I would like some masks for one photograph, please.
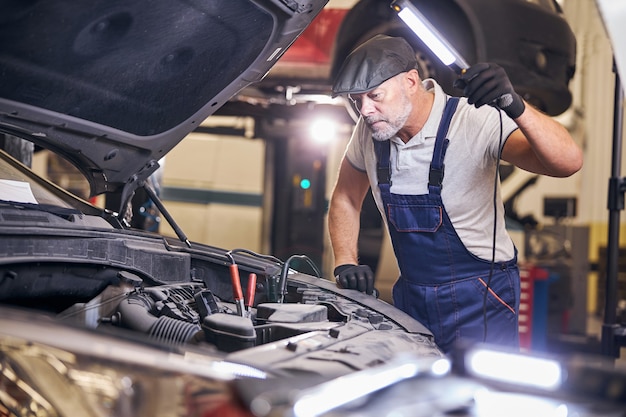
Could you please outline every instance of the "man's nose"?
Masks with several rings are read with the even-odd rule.
[[[374,106],[373,101],[366,97],[365,97],[361,99],[359,110],[362,115],[367,115],[372,113],[376,110]]]

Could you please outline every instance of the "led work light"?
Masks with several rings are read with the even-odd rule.
[[[397,12],[399,16],[405,23],[439,59],[443,64],[450,67],[458,74],[462,74],[469,66],[463,58],[430,23],[422,13],[408,0],[393,0],[390,7]]]

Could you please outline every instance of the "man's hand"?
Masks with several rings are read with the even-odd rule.
[[[346,264],[335,267],[334,273],[337,284],[340,288],[349,289],[355,289],[359,291],[364,292],[370,295],[374,293],[374,275],[370,267],[366,265],[361,265]]]
[[[490,63],[478,63],[467,69],[455,83],[455,87],[463,90],[463,95],[468,97],[468,103],[473,104],[478,108],[486,104],[494,105],[505,111],[508,116],[515,119],[521,115],[525,109],[525,105],[522,99],[515,91],[506,73],[503,68],[496,64]]]

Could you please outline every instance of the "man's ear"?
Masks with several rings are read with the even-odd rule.
[[[406,88],[411,90],[418,89],[421,85],[421,79],[417,70],[416,69],[412,69],[405,73],[405,75],[404,79],[406,84]]]

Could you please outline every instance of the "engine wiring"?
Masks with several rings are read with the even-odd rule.
[[[322,274],[318,268],[312,260],[308,256],[304,255],[292,255],[285,261],[282,268],[280,281],[279,285],[280,291],[280,296],[279,301],[281,304],[284,300],[284,297],[286,293],[287,279],[287,275],[290,268],[290,264],[297,259],[303,259],[311,267],[318,278],[322,278]]]
[[[226,254],[230,261],[231,275],[236,301],[242,299],[241,288],[239,281],[238,273],[234,273],[237,266],[233,256],[234,253],[244,253],[256,257],[276,262],[282,265],[281,269],[280,280],[278,284],[279,291],[278,298],[278,303],[283,303],[286,292],[287,282],[287,276],[291,267],[291,264],[296,260],[303,260],[309,265],[316,277],[322,278],[322,274],[320,270],[312,260],[306,255],[292,255],[284,262],[277,258],[271,255],[264,255],[245,249],[238,248],[228,251]],[[251,278],[256,280],[256,275]],[[251,301],[247,300],[246,304]]]

